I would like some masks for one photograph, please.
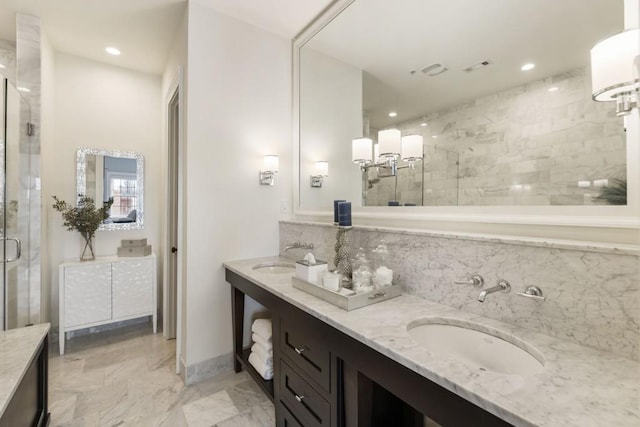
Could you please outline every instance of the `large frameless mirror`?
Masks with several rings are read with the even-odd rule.
[[[303,44],[297,52],[299,75],[299,207],[306,209],[328,208],[334,199],[348,199],[359,206],[569,206],[626,204],[627,152],[624,119],[617,116],[615,103],[595,102],[591,97],[590,50],[599,40],[624,30],[623,1],[606,0],[541,0],[533,2],[505,0],[469,1],[433,0],[355,0]],[[328,161],[329,171],[320,188],[309,185],[315,162]],[[382,135],[391,128],[399,131],[392,142]],[[418,143],[417,153],[404,138],[412,134]],[[351,142],[359,137],[371,140],[358,147]],[[371,162],[353,163],[364,156]]]
[[[80,148],[77,152],[77,194],[91,197],[98,206],[113,197],[114,202],[110,210],[108,219],[100,226],[99,230],[131,230],[144,228],[144,157],[141,153],[89,148]]]

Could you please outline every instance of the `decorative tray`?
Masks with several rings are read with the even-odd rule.
[[[391,285],[391,286],[373,290],[366,293],[356,294],[349,290],[344,290],[341,292],[336,292],[308,282],[292,277],[292,283],[294,287],[330,303],[345,310],[349,311],[387,300],[402,295],[402,285]],[[344,293],[345,291],[352,293],[350,296]]]

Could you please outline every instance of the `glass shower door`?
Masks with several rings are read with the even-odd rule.
[[[25,133],[30,113],[29,105],[20,95],[16,88],[4,78],[0,78],[2,89],[2,106],[0,110],[0,254],[1,315],[0,329],[12,329],[30,324],[30,290],[28,284],[28,277],[20,277],[29,271],[20,266],[22,239],[19,237],[21,233],[21,220],[28,216],[28,204],[20,203],[20,183],[19,179],[20,157],[20,144],[21,132]]]

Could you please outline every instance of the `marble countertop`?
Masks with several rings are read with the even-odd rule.
[[[0,417],[4,413],[19,384],[36,354],[36,351],[50,329],[50,325],[47,323],[5,331],[0,331]]]
[[[564,341],[508,324],[408,295],[404,295],[390,300],[348,312],[292,287],[290,274],[276,274],[251,269],[256,264],[262,262],[292,262],[288,259],[277,256],[228,262],[224,266],[268,291],[443,387],[516,426],[561,426],[569,427],[640,426],[640,363],[614,354]],[[541,372],[526,376],[510,375],[478,370],[453,359],[432,354],[412,340],[407,331],[407,324],[425,318],[458,324],[470,323],[499,332],[501,337],[525,342],[529,349],[542,358],[545,367]]]

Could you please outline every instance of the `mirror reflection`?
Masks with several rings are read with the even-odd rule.
[[[96,203],[105,202],[112,198],[114,202],[110,210],[110,215],[100,229],[132,229],[143,228],[143,157],[141,153],[134,153],[92,149],[85,148],[78,150],[78,194],[85,194],[89,197],[93,198]]]
[[[300,205],[306,208],[326,208],[331,200],[345,198],[363,206],[562,205],[626,204],[626,140],[623,117],[617,117],[615,103],[593,102],[590,69],[590,49],[600,40],[623,30],[623,2],[607,0],[514,2],[510,0],[489,0],[481,2],[405,0],[398,2],[379,0],[356,0],[299,49]],[[308,185],[313,166],[317,160],[329,161],[331,173],[320,188]],[[411,144],[419,139],[419,155]],[[399,131],[388,138],[390,128]]]

